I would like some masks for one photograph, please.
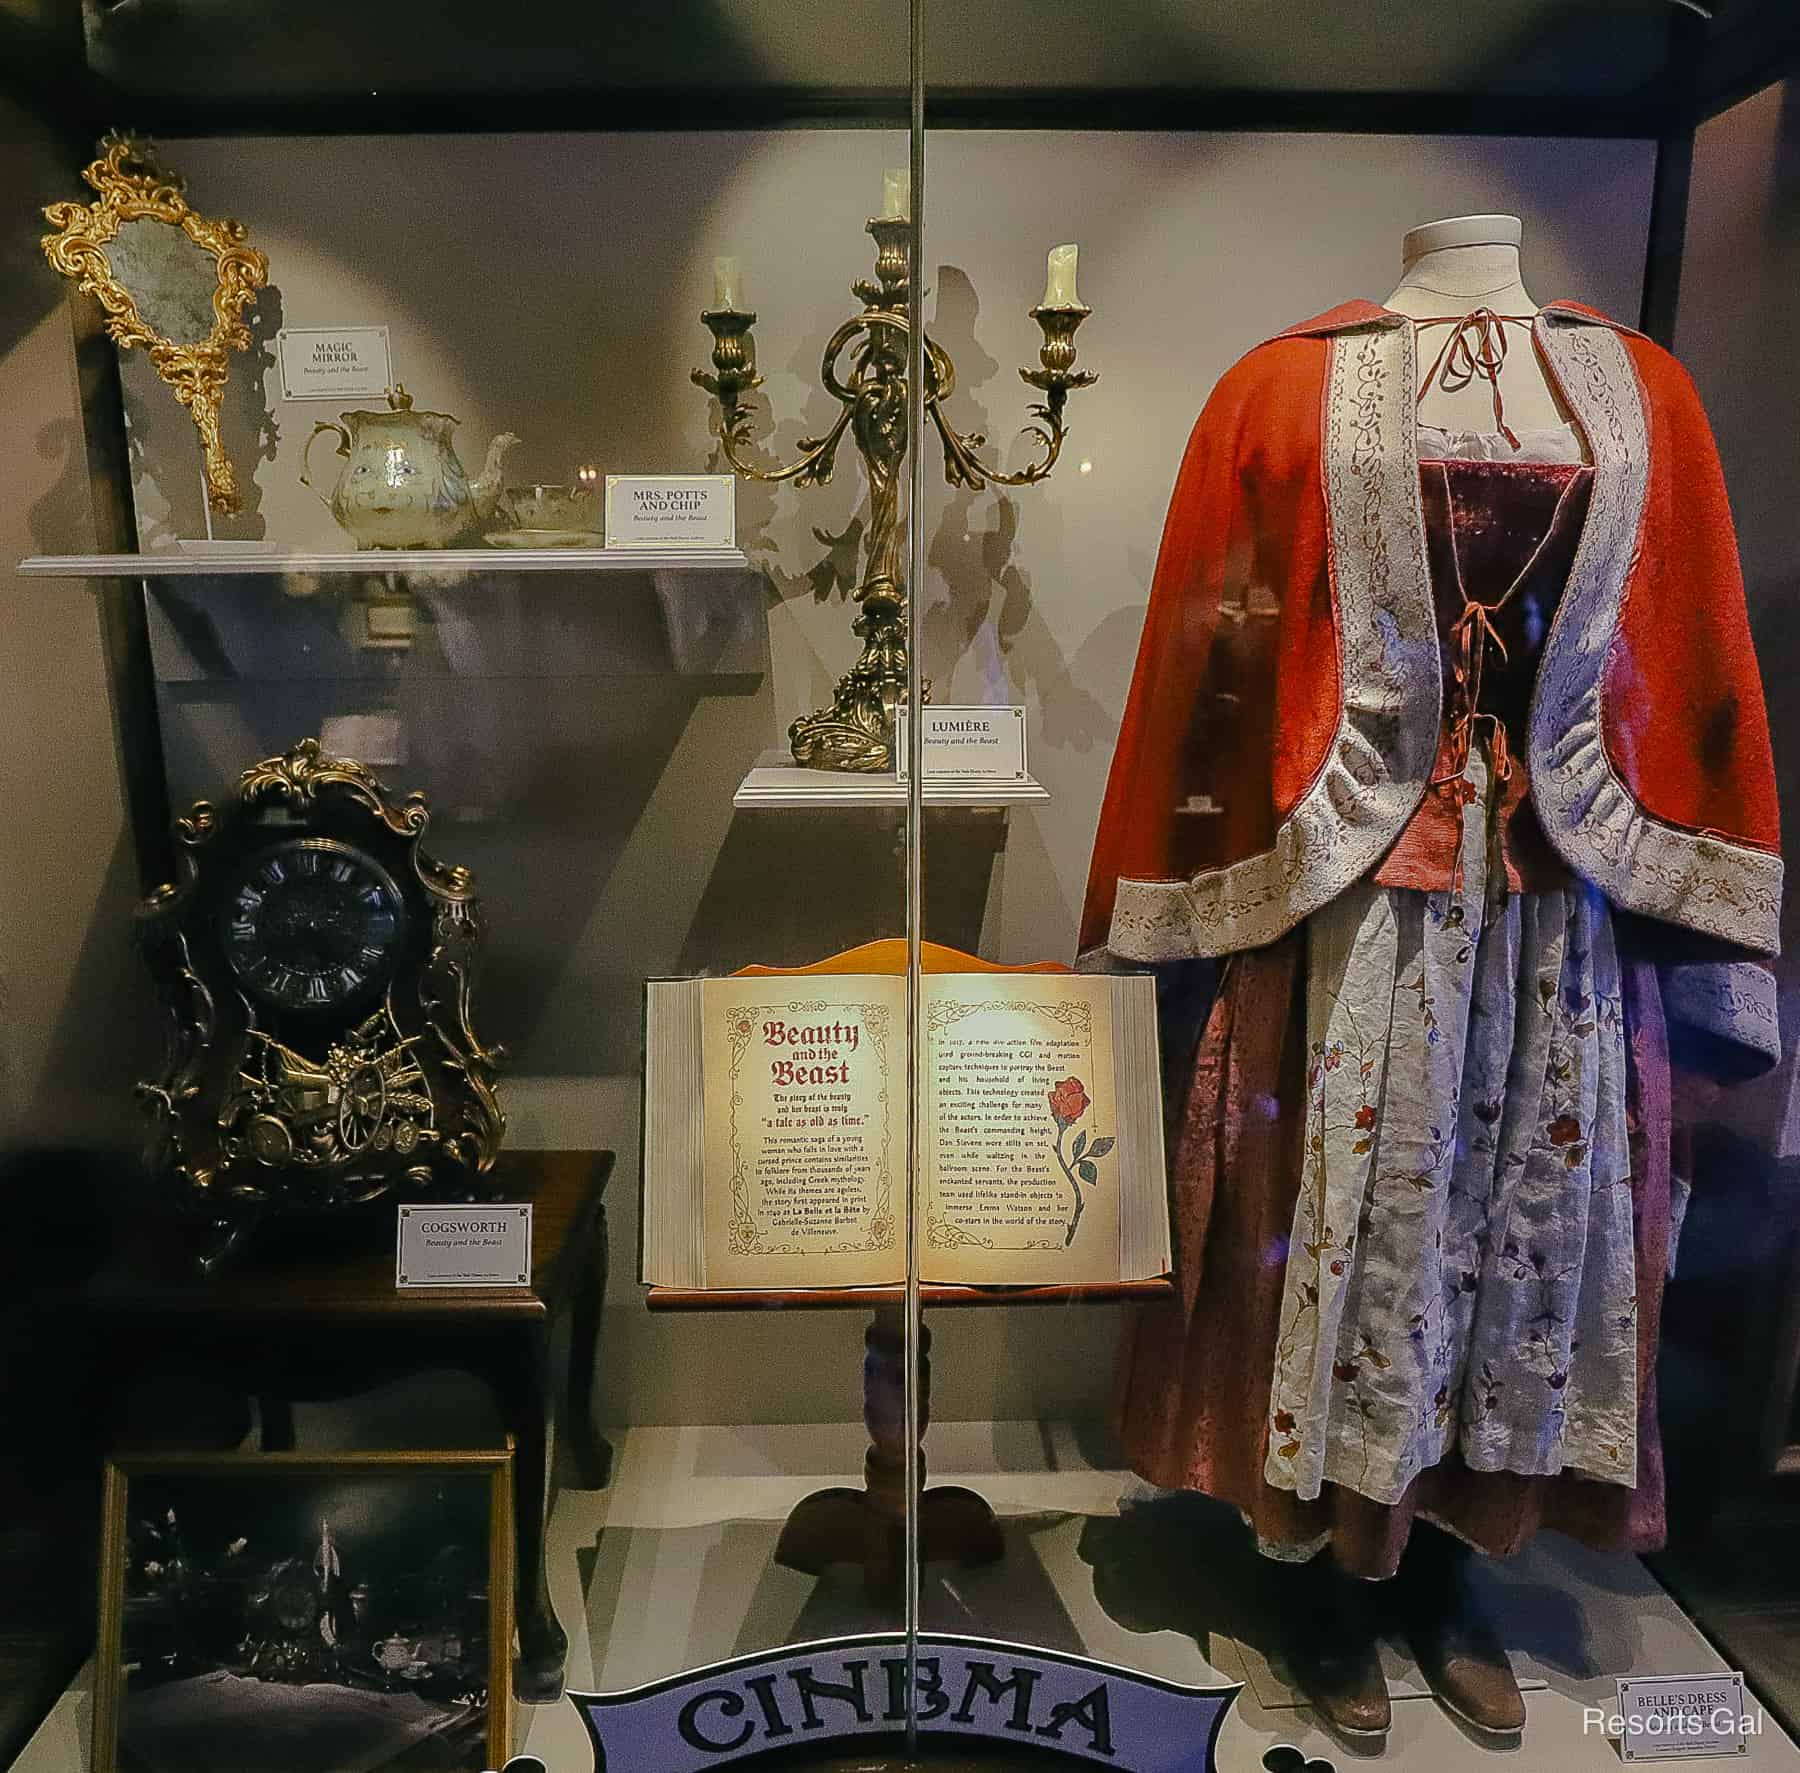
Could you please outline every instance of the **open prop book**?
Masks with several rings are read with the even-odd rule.
[[[698,1289],[843,1287],[899,1284],[905,1275],[906,987],[896,974],[804,974],[650,981],[647,990],[642,1277],[646,1284]],[[974,1285],[1092,1284],[1159,1277],[1171,1269],[1153,981],[1147,976],[1093,977],[1062,973],[931,973],[922,979],[920,1266],[924,1281]]]

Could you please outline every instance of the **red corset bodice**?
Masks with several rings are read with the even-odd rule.
[[[1567,883],[1569,872],[1548,844],[1529,799],[1526,728],[1537,666],[1581,536],[1591,487],[1592,469],[1576,463],[1421,460],[1421,490],[1444,683],[1442,725],[1433,781],[1411,820],[1373,875],[1383,885],[1442,892],[1455,886],[1464,805],[1470,795],[1463,774],[1471,745],[1483,746],[1491,772],[1490,813],[1509,892],[1540,890]]]

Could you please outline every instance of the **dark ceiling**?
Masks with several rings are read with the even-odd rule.
[[[0,30],[35,51],[27,60],[83,91],[89,107],[141,127],[317,130],[443,127],[650,127],[831,119],[905,122],[908,66],[907,0],[428,0],[408,6],[359,0],[0,0]],[[1720,0],[1710,22],[1682,0],[925,0],[926,76],[933,119],[944,122],[1395,127],[1557,128],[1642,133],[1710,67],[1718,79],[1759,80],[1800,49],[1800,0]]]

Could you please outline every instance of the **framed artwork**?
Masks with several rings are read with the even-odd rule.
[[[284,1773],[473,1773],[503,1765],[507,1755],[513,1618],[511,1453],[433,1453],[129,1455],[108,1463],[105,1484],[94,1756],[95,1773],[204,1773],[278,1767]]]

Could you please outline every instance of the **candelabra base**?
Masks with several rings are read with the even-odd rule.
[[[905,597],[891,572],[870,577],[856,595],[863,610],[854,625],[862,640],[862,656],[838,682],[832,705],[802,716],[788,728],[788,744],[801,770],[851,770],[860,776],[874,776],[895,767],[895,715],[907,696],[907,647],[905,643]],[[922,685],[922,697],[931,701],[931,688]]]
[[[866,639],[863,652],[849,673],[838,682],[831,706],[794,720],[787,731],[795,763],[807,768],[869,774],[890,771],[894,766],[894,723],[907,695],[908,665],[903,610],[877,615],[867,610],[854,629]],[[929,684],[921,686],[922,700],[930,701]]]
[[[891,731],[871,730],[861,724],[854,711],[846,713],[835,706],[796,719],[789,727],[790,749],[797,764],[810,769],[864,773],[883,773],[892,768]]]

